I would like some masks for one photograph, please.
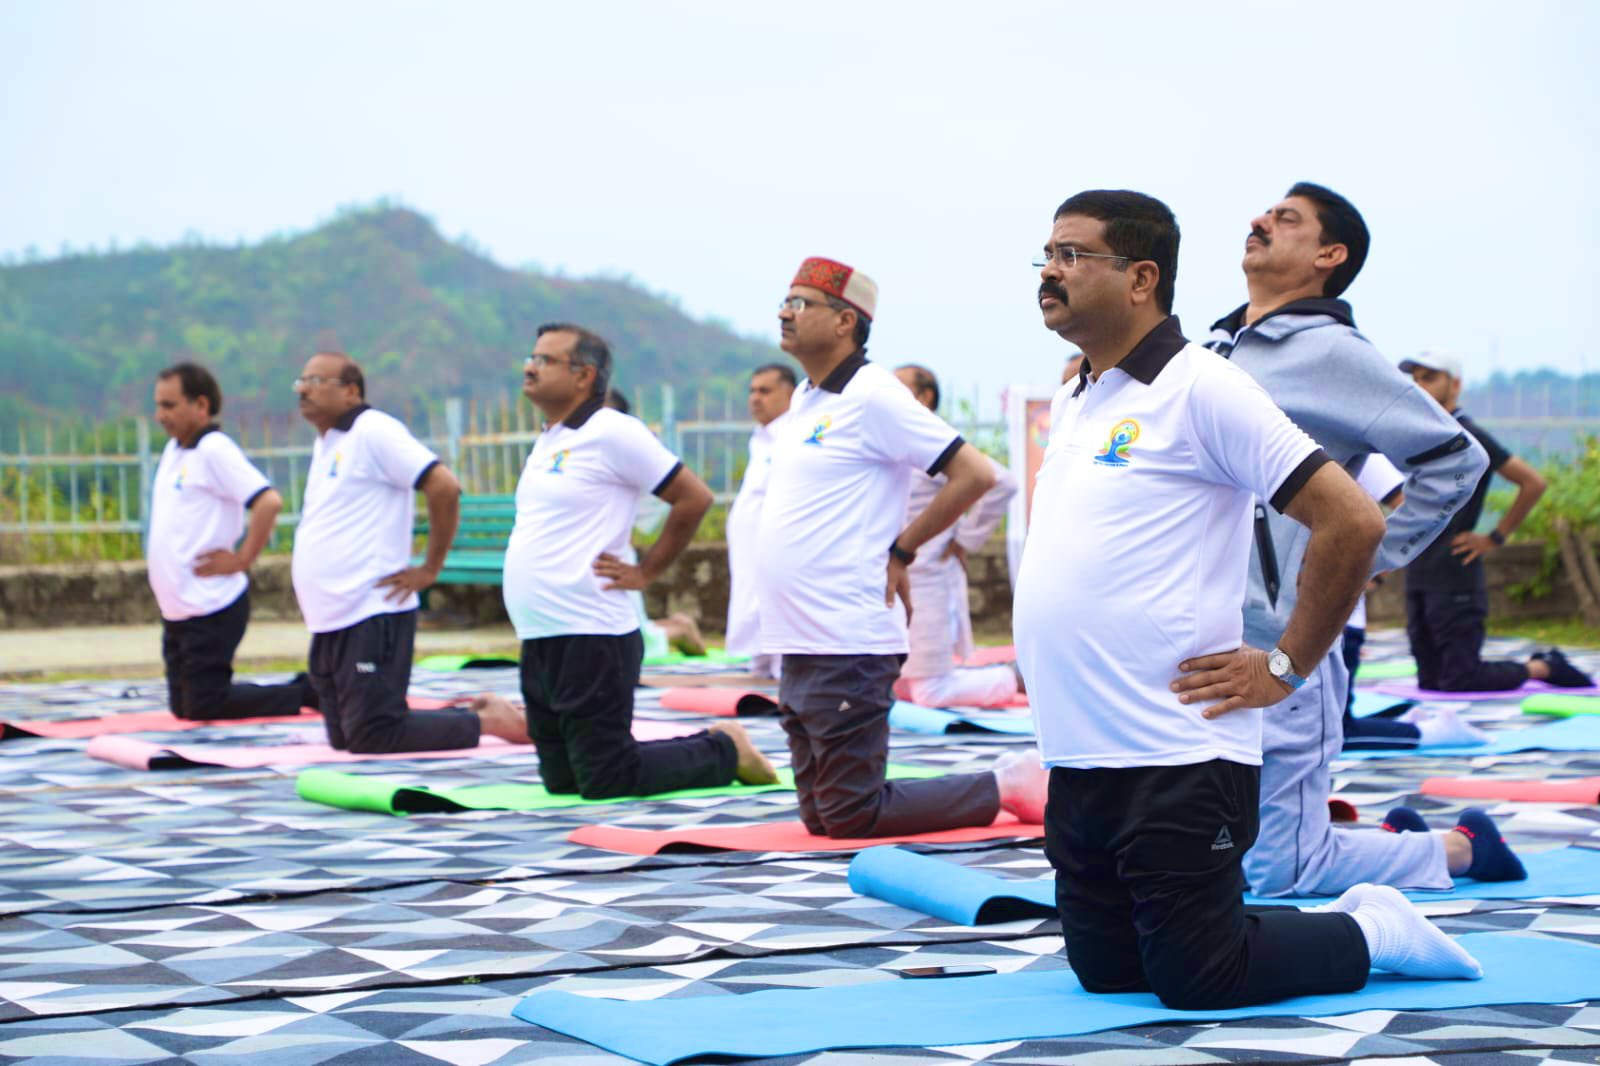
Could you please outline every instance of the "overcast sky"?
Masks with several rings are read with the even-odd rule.
[[[1086,187],[1133,187],[1166,200],[1184,229],[1176,308],[1192,337],[1245,298],[1239,262],[1249,219],[1299,178],[1323,182],[1352,198],[1375,234],[1369,264],[1348,293],[1361,329],[1396,359],[1428,346],[1461,352],[1470,376],[1531,366],[1600,370],[1591,324],[1600,240],[1599,3],[992,3],[369,3],[148,3],[0,0],[0,252],[179,240],[189,230],[224,241],[310,228],[340,207],[392,196],[432,216],[448,236],[468,235],[507,266],[532,263],[577,275],[623,272],[751,335],[775,338],[775,305],[804,255],[832,255],[874,276],[882,290],[872,352],[879,361],[924,360],[953,383],[994,395],[1005,382],[1054,381],[1067,345],[1040,327],[1032,256],[1062,198]]]

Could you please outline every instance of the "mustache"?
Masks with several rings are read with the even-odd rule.
[[[1054,282],[1046,281],[1040,285],[1038,292],[1038,298],[1042,300],[1046,296],[1052,297],[1065,305],[1070,306],[1069,300],[1066,290]]]
[[[1265,231],[1258,226],[1251,226],[1250,236],[1259,240],[1265,245],[1270,245],[1271,242]]]

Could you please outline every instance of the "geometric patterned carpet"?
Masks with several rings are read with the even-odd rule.
[[[0,741],[0,1061],[50,1064],[217,1063],[252,1054],[265,1063],[618,1063],[626,1060],[509,1017],[517,999],[536,987],[643,1000],[873,981],[885,967],[971,960],[1004,972],[1064,968],[1054,918],[971,928],[852,894],[844,879],[849,855],[718,854],[626,857],[566,843],[572,828],[596,820],[642,828],[793,818],[791,793],[523,812],[484,812],[399,818],[313,806],[294,795],[295,768],[134,772],[86,758],[81,740]],[[1151,1026],[1078,1038],[950,1048],[831,1052],[761,1061],[791,1063],[1152,1063],[1385,1061],[1389,1063],[1600,1062],[1600,1005],[1578,1003]],[[1408,758],[1341,763],[1337,786],[1369,827],[1396,801],[1447,816],[1470,803],[1416,796],[1419,780],[1430,775],[1583,776],[1600,774],[1600,753],[1533,753],[1466,759]],[[1580,900],[1436,902],[1423,907],[1446,932],[1510,930],[1600,944],[1600,896]],[[164,707],[159,682],[0,685],[0,718],[73,718]],[[1600,847],[1600,807],[1490,803],[1510,841],[1526,854],[1562,844]],[[538,780],[528,757],[467,757],[340,765],[346,771],[456,785]],[[895,761],[954,770],[980,769],[1026,738],[894,735]],[[1039,847],[993,842],[939,848],[942,857],[1017,877],[1043,876],[1048,868]],[[515,693],[514,670],[414,675],[413,693],[446,697],[486,689]],[[205,728],[182,734],[184,744],[269,742],[281,727]],[[1514,699],[1476,703],[1467,717],[1490,729],[1523,727]],[[762,749],[781,757],[786,745],[774,720],[745,721]],[[1404,634],[1372,632],[1371,659],[1403,656]],[[682,721],[641,689],[639,717]],[[1495,640],[1491,653],[1526,655],[1526,644]]]

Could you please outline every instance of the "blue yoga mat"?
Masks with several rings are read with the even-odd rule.
[[[1376,717],[1397,715],[1415,705],[1415,701],[1400,697],[1391,696],[1371,689],[1356,689],[1352,700],[1351,713],[1354,718]]]
[[[1032,715],[1021,715],[931,708],[898,700],[891,707],[889,721],[891,728],[906,732],[937,735],[946,733],[987,732],[1031,737],[1034,732]]]
[[[1501,730],[1493,733],[1489,743],[1480,745],[1421,747],[1405,749],[1355,749],[1342,751],[1337,758],[1343,760],[1363,759],[1474,756],[1511,754],[1529,751],[1600,751],[1600,717],[1566,719],[1560,722],[1517,729]]]
[[[980,925],[1032,917],[1046,917],[1056,914],[1054,878],[1016,880],[897,847],[874,847],[856,854],[847,873],[853,891],[957,924]],[[1522,857],[1529,877],[1519,882],[1480,882],[1462,879],[1449,891],[1410,891],[1405,894],[1417,902],[1453,899],[1523,899],[1600,894],[1600,850],[1568,847]],[[1246,904],[1273,905],[1315,905],[1331,898],[1262,898],[1246,894]]]
[[[533,992],[514,1009],[514,1016],[655,1066],[706,1055],[781,1056],[852,1047],[923,1047],[1055,1038],[1165,1022],[1189,1023],[1260,1017],[1317,1017],[1371,1010],[1437,1010],[1501,1004],[1564,1003],[1600,997],[1600,948],[1580,943],[1512,933],[1474,933],[1457,940],[1482,963],[1486,977],[1477,981],[1423,981],[1376,973],[1360,992],[1295,998],[1269,1005],[1213,1011],[1183,1011],[1166,1008],[1150,993],[1095,995],[1084,992],[1071,970],[944,979],[905,980],[897,978],[825,988],[629,1001],[594,998],[556,991]]]

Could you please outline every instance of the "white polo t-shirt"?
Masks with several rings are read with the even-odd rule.
[[[762,651],[769,654],[904,654],[908,650],[905,611],[898,598],[892,608],[884,603],[889,547],[905,524],[909,483],[913,469],[938,474],[963,442],[954,429],[920,404],[893,374],[856,353],[818,384],[807,381],[795,394],[786,423],[774,433],[773,457],[758,535],[757,567]]]
[[[730,595],[725,637],[728,653],[738,655],[753,656],[761,652],[756,566],[760,522],[771,469],[774,436],[787,422],[790,413],[784,412],[767,424],[754,427],[749,441],[748,464],[737,495],[729,508],[726,521],[726,539],[729,553]]]
[[[592,572],[593,561],[604,552],[631,563],[635,558],[629,539],[642,493],[663,491],[683,465],[638,419],[606,407],[595,399],[578,408],[570,417],[539,434],[516,487],[516,521],[507,548],[503,580],[503,602],[520,640],[573,635],[623,635],[641,627],[627,590],[604,590],[609,581]]]
[[[1374,500],[1383,503],[1404,487],[1406,477],[1381,453],[1368,453],[1356,481]],[[1346,626],[1364,630],[1367,626],[1367,611],[1366,596],[1363,592]]]
[[[1260,765],[1262,711],[1248,708],[1206,721],[1201,704],[1183,705],[1170,689],[1181,660],[1240,647],[1255,498],[1269,499],[1280,512],[1327,458],[1248,375],[1210,351],[1186,341],[1172,316],[1096,382],[1086,375],[1062,387],[1053,400],[1050,441],[1039,472],[1014,602],[1014,632],[1045,764],[1077,768],[1179,765],[1219,759]]]
[[[244,530],[244,513],[271,484],[230,438],[214,425],[204,428],[188,448],[171,439],[161,454],[151,492],[151,510],[147,549],[147,574],[163,618],[174,622],[212,614],[231,605],[249,587],[246,573],[200,577],[193,572],[199,555],[215,549],[234,549]]]
[[[397,602],[384,598],[389,590],[377,588],[378,580],[409,567],[415,510],[414,495],[426,475],[440,460],[399,421],[386,413],[362,405],[350,411],[316,440],[306,481],[301,518],[295,534],[292,561],[293,585],[304,619],[313,634],[342,630],[376,615],[417,609],[420,600],[414,593]]]

